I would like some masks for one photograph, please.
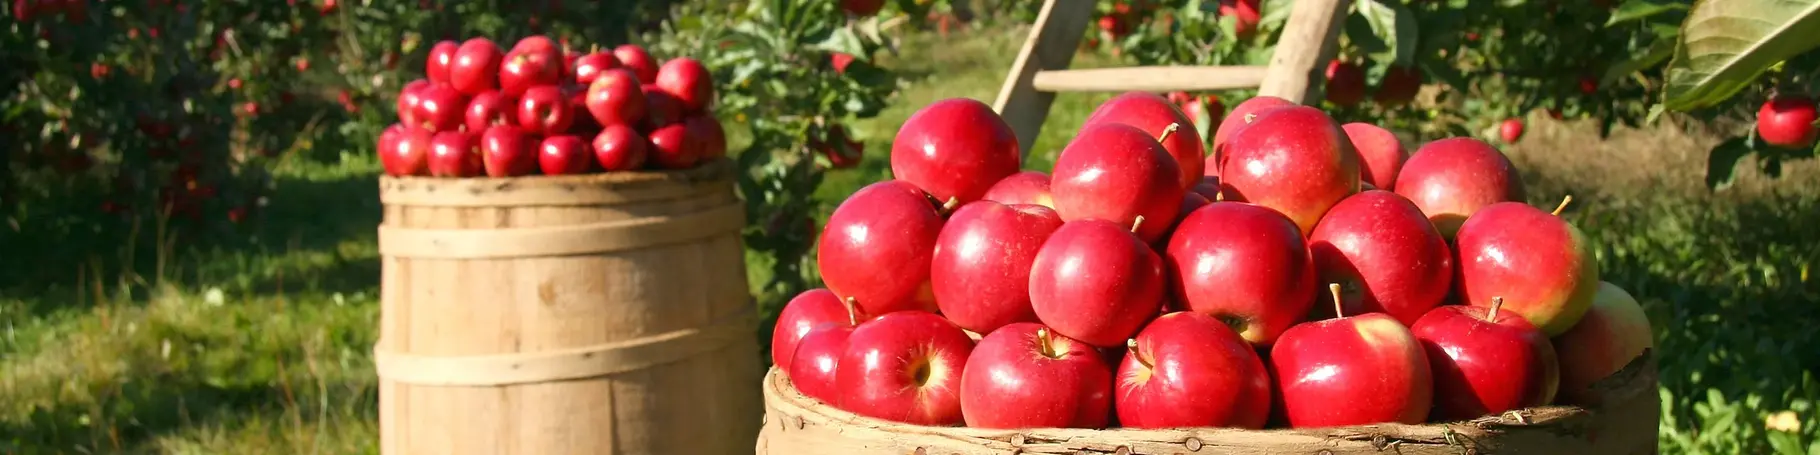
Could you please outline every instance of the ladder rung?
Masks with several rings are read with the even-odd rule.
[[[1142,91],[1153,92],[1243,89],[1260,87],[1266,72],[1266,66],[1153,66],[1110,68],[1058,70],[1039,71],[1035,76],[1032,84],[1037,90],[1047,92],[1086,91]]]

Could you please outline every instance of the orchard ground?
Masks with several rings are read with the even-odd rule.
[[[133,298],[97,299],[122,280],[157,282],[160,272],[128,277],[90,271],[86,263],[43,264],[48,271],[67,270],[67,284],[44,292],[0,292],[0,453],[376,453],[376,390],[370,359],[378,312],[376,160],[364,152],[343,154],[339,162],[289,161],[279,169],[279,188],[250,238],[206,251],[173,251],[161,274],[170,285]],[[1640,297],[1656,328],[1665,402],[1674,404],[1664,418],[1664,453],[1738,453],[1743,447],[1765,447],[1764,415],[1787,410],[1797,412],[1808,441],[1814,440],[1820,364],[1812,346],[1820,342],[1820,276],[1809,276],[1820,254],[1820,167],[1811,162],[1788,166],[1778,180],[1747,171],[1731,189],[1710,193],[1702,184],[1706,151],[1716,140],[1669,127],[1618,131],[1602,142],[1588,122],[1555,122],[1537,113],[1520,145],[1503,147],[1523,169],[1533,205],[1553,207],[1565,193],[1576,199],[1567,215],[1598,241],[1604,276]],[[962,96],[991,101],[1025,31],[999,30],[909,36],[903,54],[882,63],[906,72],[912,83],[881,117],[854,125],[867,148],[866,160],[858,169],[834,172],[818,193],[829,209],[858,187],[889,176],[889,143],[896,126],[917,109],[939,98]],[[1026,167],[1043,171],[1106,93],[1061,95]],[[1075,66],[1111,65],[1110,57],[1081,55]]]

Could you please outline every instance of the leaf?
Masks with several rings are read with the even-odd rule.
[[[1614,64],[1608,68],[1601,80],[1600,86],[1608,86],[1612,83],[1632,73],[1656,66],[1673,55],[1676,43],[1673,39],[1657,39],[1646,51],[1629,59]]]
[[[1412,12],[1400,5],[1384,3],[1374,0],[1358,0],[1357,10],[1364,18],[1376,38],[1384,43],[1392,53],[1396,65],[1406,67],[1412,64],[1416,52],[1417,30],[1417,20]]]
[[[837,28],[826,39],[810,47],[833,52],[840,52],[856,56],[867,55],[863,44],[858,35],[850,28]]]
[[[1606,26],[1643,19],[1666,12],[1687,9],[1687,5],[1683,3],[1669,3],[1656,0],[1628,0],[1616,8],[1607,22]]]
[[[1699,0],[1688,14],[1680,33],[1681,40],[1666,73],[1665,103],[1670,109],[1685,111],[1713,105],[1725,100],[1749,84],[1771,65],[1820,45],[1820,34],[1813,31],[1820,28],[1820,0]]]
[[[1726,141],[1719,144],[1709,151],[1705,183],[1710,190],[1721,190],[1729,187],[1733,182],[1737,165],[1740,160],[1753,151],[1745,137],[1738,137]]]

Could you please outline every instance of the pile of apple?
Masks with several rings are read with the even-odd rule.
[[[442,40],[431,49],[425,70],[427,78],[405,84],[396,104],[400,122],[383,131],[378,143],[384,172],[393,176],[424,175],[439,177],[509,177],[535,174],[562,175],[647,169],[685,169],[726,155],[725,131],[708,109],[714,94],[713,78],[703,63],[683,56],[660,64],[642,47],[630,44],[584,54],[562,50],[546,36],[528,36],[506,51],[484,36],[458,43]]]
[[[1517,170],[1498,149],[1470,137],[1435,140],[1409,155],[1389,131],[1364,123],[1340,125],[1323,111],[1267,96],[1246,100],[1219,124],[1210,153],[1181,111],[1161,95],[1132,92],[1102,103],[1058,157],[1052,175],[1020,169],[1019,147],[1009,127],[987,106],[971,99],[947,99],[926,106],[901,125],[890,156],[894,179],[863,187],[838,206],[821,234],[817,259],[827,287],[799,294],[782,310],[773,341],[772,360],[801,393],[853,413],[912,424],[1007,428],[1322,427],[1390,422],[1455,421],[1553,403],[1596,404],[1593,383],[1617,372],[1652,346],[1648,321],[1634,298],[1600,279],[1593,247],[1578,229],[1552,212],[1527,206]]]

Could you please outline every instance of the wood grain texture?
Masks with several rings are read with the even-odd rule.
[[[1039,72],[1032,82],[1037,90],[1049,92],[1082,91],[1111,91],[1115,92],[1136,91],[1154,92],[1247,89],[1259,87],[1265,77],[1266,66],[1218,66],[1204,67],[1182,66],[1152,66],[1146,67],[1103,68],[1068,70],[1049,70]]]
[[[762,412],[760,355],[751,342],[752,305],[747,290],[739,222],[682,226],[696,214],[740,210],[731,162],[720,160],[690,171],[496,179],[381,178],[386,243],[407,243],[396,235],[448,235],[455,232],[496,244],[485,251],[530,250],[541,254],[436,254],[422,244],[402,250],[382,244],[382,255],[381,338],[374,350],[386,365],[380,378],[381,452],[388,455],[538,454],[725,454],[749,452]],[[620,227],[597,231],[621,237],[606,248],[574,248],[575,238],[547,235],[577,226]],[[642,237],[652,224],[691,234],[687,240]],[[511,242],[546,242],[513,249]]]
[[[1644,455],[1656,453],[1659,409],[1655,362],[1647,352],[1622,371],[1596,386],[1605,403],[1595,408],[1545,406],[1462,422],[1421,425],[1386,424],[1318,429],[1249,430],[1210,428],[1151,430],[1111,429],[1107,430],[1055,429],[997,430],[907,425],[869,418],[835,409],[797,392],[784,375],[772,370],[765,382],[766,417],[755,451],[761,455],[899,455],[1112,454],[1116,455],[1183,454],[1375,454],[1439,455],[1511,453],[1544,454]]]
[[[1329,61],[1333,59],[1338,47],[1338,35],[1348,14],[1350,0],[1298,0],[1293,3],[1290,15],[1274,51],[1265,77],[1259,89],[1259,95],[1280,97],[1299,104],[1313,104],[1318,101],[1315,97],[1325,78],[1324,70]]]
[[[1015,59],[1006,80],[993,105],[995,110],[1009,125],[1018,139],[1021,156],[1027,158],[1054,101],[1055,93],[1039,90],[1033,83],[1039,72],[1066,68],[1070,65],[1084,31],[1091,21],[1096,2],[1085,0],[1046,0],[1043,4],[1031,32]]]

